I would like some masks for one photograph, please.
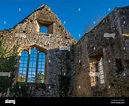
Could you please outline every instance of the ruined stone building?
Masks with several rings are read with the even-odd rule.
[[[87,33],[77,42],[64,27],[63,25],[56,15],[52,12],[48,6],[44,5],[40,7],[27,17],[11,29],[5,30],[0,31],[0,37],[5,39],[2,43],[3,47],[7,47],[7,51],[11,52],[17,47],[18,54],[15,58],[16,63],[14,66],[14,72],[12,72],[14,75],[13,79],[12,87],[8,88],[6,92],[0,96],[12,96],[43,97],[106,97],[129,97],[129,7],[116,8],[108,15],[95,27]],[[46,28],[47,32],[41,30],[42,28]],[[12,93],[11,89],[16,88]],[[8,58],[10,55],[8,53]]]

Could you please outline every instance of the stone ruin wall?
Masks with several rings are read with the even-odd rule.
[[[7,50],[9,51],[13,50],[14,45],[18,45],[18,47],[31,46],[37,45],[44,49],[47,53],[47,67],[46,84],[53,86],[54,86],[52,91],[52,88],[50,91],[55,93],[47,94],[47,96],[59,96],[58,92],[59,84],[58,79],[59,81],[58,75],[63,74],[61,73],[66,73],[70,72],[71,68],[72,68],[70,64],[71,64],[72,55],[71,54],[71,45],[76,43],[76,42],[70,34],[64,27],[64,26],[55,14],[51,11],[49,7],[45,5],[44,5],[40,7],[30,15],[11,29],[7,30],[0,31],[0,36],[5,38],[5,42],[2,44],[10,49]],[[48,34],[40,32],[39,31],[40,26],[42,26],[42,25],[47,27],[48,29]],[[45,91],[39,90],[40,91],[46,93]],[[16,71],[17,74],[18,70],[18,68]],[[44,94],[40,93],[38,93],[42,95]],[[64,51],[63,49],[64,47]]]
[[[100,22],[96,27],[89,32],[84,35],[76,45],[76,42],[67,31],[61,23],[59,19],[51,11],[49,7],[45,6],[41,6],[40,8],[35,11],[21,22],[17,24],[14,28],[7,30],[0,31],[0,36],[5,38],[4,46],[8,46],[9,47],[8,51],[13,50],[14,45],[18,43],[18,47],[21,47],[29,45],[32,46],[37,45],[43,48],[47,51],[47,55],[48,61],[46,88],[45,89],[39,88],[32,88],[31,96],[40,96],[49,97],[47,96],[55,97],[59,96],[59,75],[62,75],[70,77],[70,83],[69,87],[68,96],[77,97],[93,97],[93,90],[99,90],[96,88],[92,89],[89,75],[90,69],[89,64],[92,58],[102,52],[104,59],[105,86],[104,90],[102,90],[103,94],[102,96],[112,97],[115,96],[129,96],[129,87],[128,83],[129,79],[129,55],[128,57],[129,51],[129,36],[128,38],[129,30],[129,7],[117,8]],[[39,28],[43,25],[48,27],[49,32],[50,33],[46,34],[39,32]],[[115,38],[108,38],[104,37],[104,33],[115,33]],[[64,46],[69,47],[72,49],[63,50],[59,50]],[[123,73],[119,75],[119,71]]]
[[[104,61],[105,84],[105,86],[104,90],[102,90],[102,96],[112,97],[129,96],[129,69],[129,7],[125,7],[123,8],[117,8],[100,22],[96,27],[89,32],[84,35],[78,42],[76,45],[75,54],[75,59],[73,75],[74,75],[73,79],[74,79],[73,83],[73,87],[72,96],[77,96],[84,97],[82,96],[88,97],[86,96],[91,97],[93,96],[93,92],[94,90],[98,90],[97,88],[93,89],[90,84],[90,79],[89,75],[90,69],[89,62],[90,64],[90,59],[95,56],[101,52],[103,53]],[[110,38],[104,37],[104,33],[115,33],[115,38],[109,37]],[[119,59],[119,63],[115,61]]]

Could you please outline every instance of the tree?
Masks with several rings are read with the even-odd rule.
[[[39,73],[38,71],[37,78],[37,82],[40,83],[44,82],[44,76],[41,71]]]
[[[21,76],[18,76],[18,82],[25,82],[25,77]]]
[[[6,76],[1,76],[0,74],[0,92],[6,92],[8,88],[10,88],[12,85],[13,80],[14,76],[12,73],[15,71],[14,65],[17,64],[15,62],[15,58],[17,55],[17,46],[13,46],[15,47],[11,50],[13,51],[8,51],[8,47],[3,46],[4,40],[6,40],[2,37],[0,37],[0,72],[10,72],[11,74],[11,76],[10,77]]]

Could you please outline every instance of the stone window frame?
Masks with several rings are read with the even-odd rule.
[[[54,32],[54,22],[52,21],[45,20],[41,19],[37,19],[37,21],[39,28],[39,33],[42,33],[44,32],[40,32],[40,28],[43,26],[47,28],[48,29],[48,33],[43,33],[46,34],[47,35],[55,33]]]
[[[24,52],[24,50],[28,52],[28,61],[27,65],[28,63],[26,73],[29,73],[27,72],[29,68],[29,64],[30,52],[32,48],[36,48],[38,52],[38,54],[42,52],[45,53],[45,58],[46,56],[45,61],[45,68],[44,77],[45,75],[44,79],[44,83],[47,84],[48,82],[48,50],[38,45],[34,44],[30,44],[23,46],[19,47],[18,52],[18,67],[17,71],[18,69],[16,80],[18,82],[18,77],[19,73],[20,61],[19,63],[20,59],[20,57],[23,50]],[[20,83],[29,83],[27,84],[31,83],[33,84],[36,83],[38,82],[27,82],[27,77],[25,82],[19,82]],[[37,65],[38,65],[38,61],[37,60],[36,65]],[[37,67],[39,66],[37,66],[35,66]]]

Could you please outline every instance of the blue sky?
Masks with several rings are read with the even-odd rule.
[[[86,31],[87,33],[87,27],[90,26],[95,26],[97,23],[98,18],[99,20],[103,17],[107,15],[116,7],[123,7],[129,5],[129,0],[1,0],[0,3],[0,30],[12,28],[13,27],[31,13],[40,6],[44,4],[48,5],[51,9],[59,18],[61,20],[65,27],[71,34],[76,40],[78,40],[83,36]]]

